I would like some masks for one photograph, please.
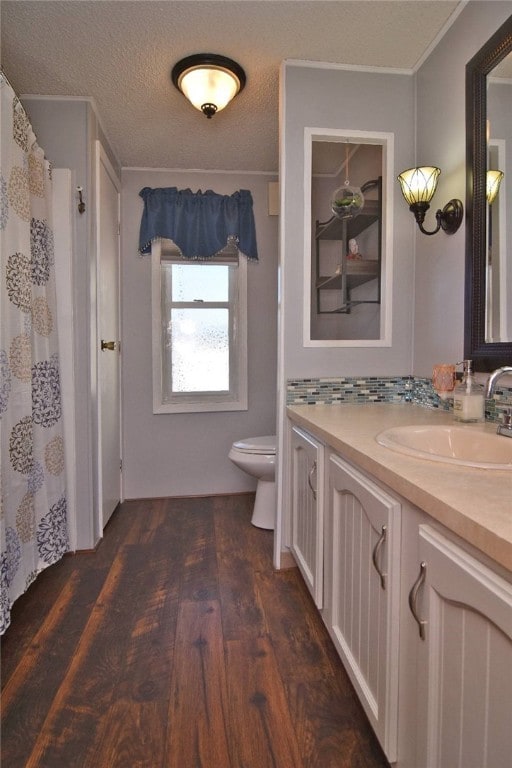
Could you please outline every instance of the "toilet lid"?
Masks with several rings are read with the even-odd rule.
[[[245,438],[234,443],[234,448],[240,451],[249,453],[260,454],[275,454],[276,450],[276,435],[271,436],[266,436]]]

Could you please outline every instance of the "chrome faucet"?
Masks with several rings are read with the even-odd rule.
[[[512,374],[512,366],[502,366],[493,371],[489,377],[487,384],[486,391],[486,397],[487,399],[491,398],[494,392],[497,381],[504,375],[508,373]]]
[[[498,380],[504,375],[508,373],[512,374],[512,366],[502,366],[491,373],[488,380],[486,390],[486,398],[491,398],[494,392]],[[503,413],[502,422],[498,424],[496,431],[498,435],[506,436],[512,438],[512,413],[510,408],[506,408]]]

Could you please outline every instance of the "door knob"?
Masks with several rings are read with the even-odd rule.
[[[101,351],[110,350],[110,351],[114,351],[117,347],[117,343],[114,341],[106,341],[102,339],[101,342]]]

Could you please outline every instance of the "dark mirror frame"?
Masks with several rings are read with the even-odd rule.
[[[500,366],[512,363],[512,343],[486,343],[485,313],[487,233],[486,226],[487,202],[486,197],[487,143],[486,127],[487,109],[487,76],[512,49],[512,15],[466,65],[466,161],[467,165],[466,214],[466,258],[464,344],[464,358],[474,360],[474,370],[488,372]]]

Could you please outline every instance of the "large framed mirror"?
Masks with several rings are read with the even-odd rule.
[[[488,371],[512,362],[512,218],[506,214],[512,203],[512,17],[510,17],[466,65],[466,135],[467,157],[466,238],[465,319],[465,357],[474,360],[475,370]],[[497,196],[489,203],[487,193],[487,172],[492,169],[502,171],[503,175]]]

